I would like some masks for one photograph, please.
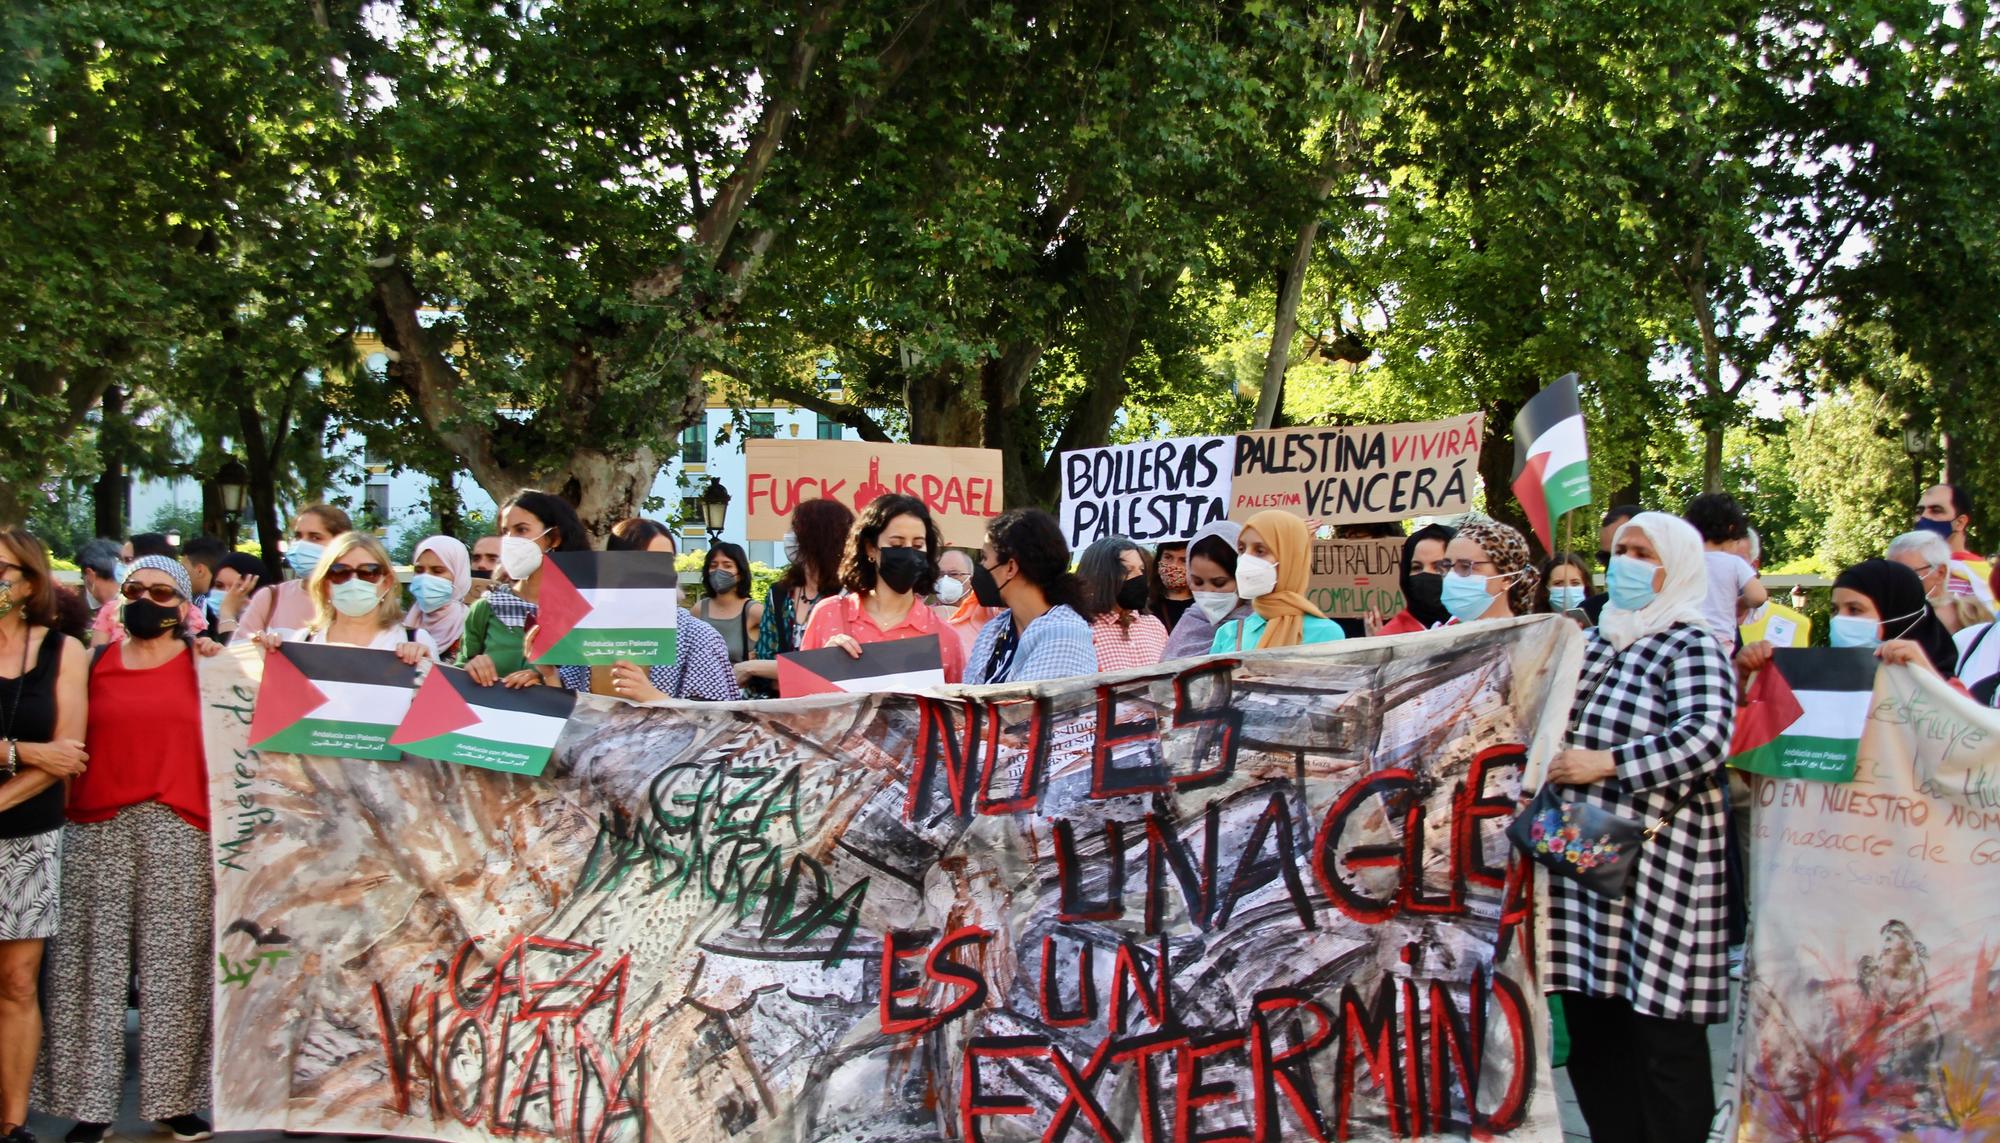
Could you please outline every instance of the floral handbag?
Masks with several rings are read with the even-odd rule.
[[[1640,847],[1656,836],[1687,801],[1713,784],[1713,779],[1695,782],[1654,824],[1642,825],[1608,809],[1582,802],[1565,801],[1557,792],[1557,783],[1545,782],[1527,806],[1511,822],[1506,833],[1512,844],[1532,861],[1604,897],[1619,898],[1628,894],[1635,878]]]

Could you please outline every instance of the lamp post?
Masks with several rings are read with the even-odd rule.
[[[1902,433],[1903,447],[1911,462],[1911,467],[1915,497],[1921,497],[1924,490],[1923,459],[1931,451],[1932,437],[1928,430],[1917,425],[1914,420],[1906,419]]]
[[[216,472],[213,479],[226,521],[229,545],[232,550],[236,547],[240,517],[244,509],[250,482],[249,474],[241,462],[232,456]]]
[[[720,534],[726,523],[727,510],[731,499],[727,490],[719,480],[711,476],[701,498],[704,521],[711,546],[720,540]]]

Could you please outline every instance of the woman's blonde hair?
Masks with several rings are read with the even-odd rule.
[[[374,613],[377,629],[386,629],[401,622],[404,610],[393,564],[386,550],[374,536],[361,531],[348,531],[335,536],[329,543],[306,582],[306,589],[313,603],[314,613],[311,627],[322,632],[328,631],[338,615],[331,603],[327,572],[336,562],[358,563],[377,562],[385,569],[384,582],[373,586],[386,587]],[[366,558],[357,560],[347,559],[358,548]]]
[[[1948,608],[1953,612],[1950,625],[1953,630],[1963,630],[1977,625],[1994,621],[1996,614],[1975,596],[1954,594],[1938,607],[1941,612]]]

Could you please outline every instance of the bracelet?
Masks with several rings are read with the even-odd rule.
[[[7,758],[5,772],[6,776],[10,778],[18,774],[18,741],[9,737],[8,742]]]

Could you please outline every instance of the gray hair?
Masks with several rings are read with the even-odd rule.
[[[89,540],[79,548],[76,555],[76,562],[80,568],[88,568],[101,577],[108,579],[112,577],[121,558],[121,546],[117,541],[101,538]]]
[[[1945,539],[1932,533],[1924,531],[1910,531],[1897,536],[1889,544],[1886,553],[1888,558],[1893,559],[1902,553],[1914,553],[1934,568],[1948,567],[1952,558],[1951,548]]]

